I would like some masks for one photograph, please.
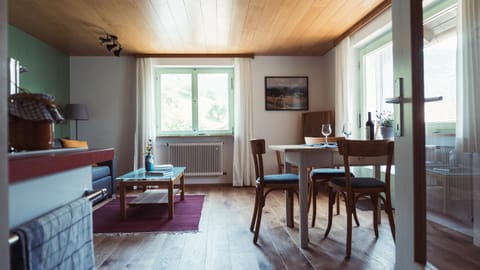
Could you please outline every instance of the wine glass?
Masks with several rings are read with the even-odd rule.
[[[351,136],[352,132],[352,127],[350,122],[346,122],[348,123],[343,124],[342,131],[345,137],[345,138],[349,138]]]
[[[322,127],[321,132],[325,137],[325,144],[329,144],[328,143],[327,137],[332,133],[331,126],[330,124],[322,124]]]

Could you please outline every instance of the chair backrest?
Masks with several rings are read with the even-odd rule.
[[[256,179],[260,178],[261,182],[263,182],[264,173],[263,162],[263,153],[264,155],[266,151],[265,140],[263,139],[250,139],[251,149],[252,155],[253,155],[255,170],[255,175]]]
[[[390,187],[390,181],[391,167],[393,162],[394,146],[394,142],[390,140],[348,140],[342,139],[337,142],[339,153],[343,156],[344,162],[345,172],[346,170],[347,185],[351,184],[350,183],[350,158],[371,158],[376,157],[375,161],[375,165],[386,165],[385,179],[385,183],[388,188]]]
[[[306,144],[318,144],[325,143],[325,138],[324,136],[322,137],[304,137],[305,143]],[[346,138],[344,137],[329,137],[331,136],[327,137],[327,142],[331,143],[336,142],[339,140]]]
[[[307,112],[302,114],[302,137],[320,137],[322,136],[321,132],[321,128],[322,124],[330,123],[332,130],[331,136],[335,136],[335,119],[333,111],[317,111],[315,112]]]

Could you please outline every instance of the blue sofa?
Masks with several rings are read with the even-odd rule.
[[[104,199],[112,197],[116,190],[115,181],[115,160],[112,160],[103,162],[97,164],[97,166],[92,166],[92,189],[95,191],[103,188],[107,188],[107,193],[105,196],[99,197],[93,200],[93,205],[97,203],[104,200]]]
[[[115,172],[116,170],[115,159],[111,160],[92,165],[92,190],[95,191],[103,188],[107,188],[107,194],[104,196],[100,196],[93,200],[94,205],[99,202],[111,197],[115,193],[116,189],[115,182]],[[58,149],[64,147],[62,143],[61,139],[54,139],[53,149]]]

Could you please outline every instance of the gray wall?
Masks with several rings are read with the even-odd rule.
[[[133,141],[135,122],[135,59],[130,57],[70,57],[70,95],[72,103],[87,103],[91,119],[79,123],[79,137],[88,141],[90,147],[114,147],[116,152],[118,173],[123,173],[132,169],[133,161]],[[333,66],[333,54],[328,54],[323,57],[296,57],[292,56],[274,57],[255,57],[252,64],[254,101],[253,111],[254,123],[254,136],[266,138],[269,144],[288,144],[301,142],[301,114],[305,111],[265,111],[265,99],[264,76],[309,76],[309,105],[310,111],[334,109]],[[165,149],[162,144],[166,142],[191,140],[221,140],[225,142],[224,163],[225,176],[192,179],[187,177],[187,183],[232,183],[232,167],[233,141],[232,137],[206,138],[190,138],[163,138],[159,140],[158,163],[166,162]],[[276,163],[274,154],[270,151],[266,157],[266,172],[276,172]]]
[[[87,104],[90,120],[78,122],[78,135],[80,140],[87,140],[90,148],[115,148],[115,154],[117,162],[117,173],[124,173],[132,168],[133,160],[133,146],[135,122],[135,59],[131,57],[70,57],[70,102]]]

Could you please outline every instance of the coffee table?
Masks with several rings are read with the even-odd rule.
[[[129,205],[152,204],[159,204],[168,203],[168,218],[172,219],[174,215],[174,196],[180,191],[180,199],[184,200],[185,185],[184,180],[184,174],[186,167],[174,167],[170,170],[162,173],[156,173],[146,172],[144,168],[141,168],[122,175],[116,178],[118,185],[120,196],[120,214],[122,219],[126,219],[128,206],[126,202],[126,188],[133,186],[145,186],[145,191],[136,197]],[[175,182],[179,180],[180,184],[175,189]],[[153,187],[153,189],[147,189],[147,187]]]

